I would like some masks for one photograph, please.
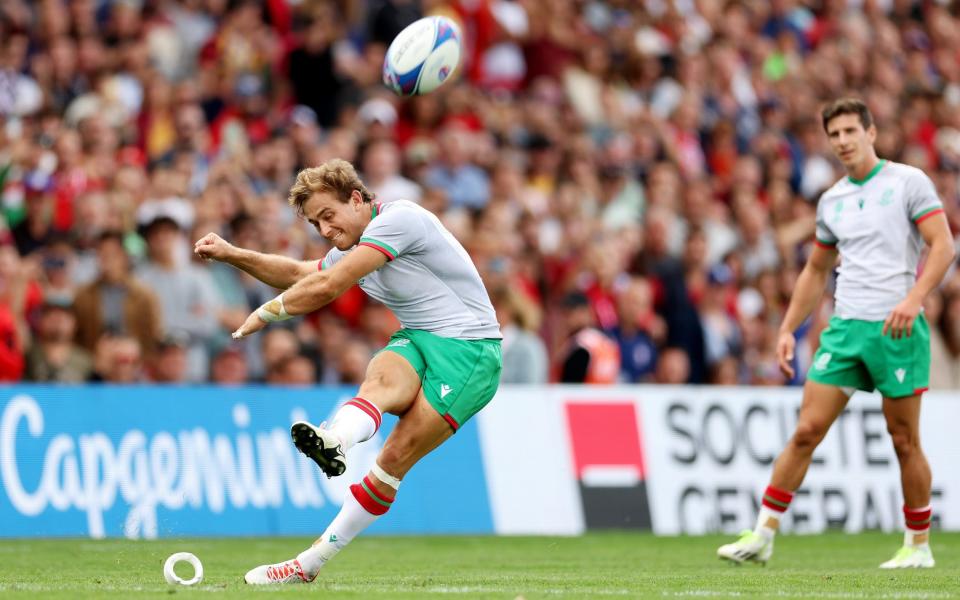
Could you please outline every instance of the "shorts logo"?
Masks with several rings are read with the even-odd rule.
[[[822,371],[826,369],[832,357],[832,354],[828,352],[825,352],[817,359],[814,365],[814,368],[819,371]]]
[[[386,347],[404,347],[410,344],[410,339],[403,338],[401,339],[395,340],[389,343]]]
[[[898,382],[902,383],[904,380],[906,372],[904,368],[898,368],[894,373],[898,381]]]
[[[445,384],[441,384],[440,387],[440,391],[441,399],[442,399],[453,390],[452,389],[451,387]]]
[[[334,543],[338,541],[336,534],[331,534],[328,539],[329,544],[330,543]]]

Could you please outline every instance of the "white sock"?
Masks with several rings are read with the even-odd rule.
[[[354,398],[342,406],[337,412],[329,429],[341,440],[342,448],[344,453],[353,446],[369,439],[375,434],[380,425],[382,416],[378,408],[371,403],[361,398]]]
[[[761,505],[754,531],[756,533],[771,541],[777,532],[777,528],[772,528],[767,525],[769,519],[775,519],[778,525],[784,513],[775,511],[766,506]]]
[[[297,558],[306,576],[311,579],[315,577],[323,565],[340,551],[355,537],[375,521],[380,516],[372,514],[362,507],[352,493],[348,493],[340,511],[324,532],[320,539],[312,546],[299,554]]]
[[[907,529],[904,535],[904,545],[920,548],[928,547],[929,543],[929,529],[922,531],[918,531]],[[919,535],[926,535],[927,537],[924,542],[919,543],[915,542],[915,536]]]

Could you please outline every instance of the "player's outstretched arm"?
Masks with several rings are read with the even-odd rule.
[[[905,335],[909,337],[912,333],[914,322],[921,309],[924,300],[929,292],[939,285],[955,257],[953,241],[945,215],[938,213],[922,220],[916,226],[930,249],[921,273],[907,297],[894,308],[884,321],[883,336],[889,331],[894,339]]]
[[[287,289],[303,278],[317,271],[317,261],[301,261],[278,255],[261,253],[234,246],[215,233],[208,233],[195,243],[194,252],[200,257],[227,263],[244,271],[261,281],[278,289]]]
[[[791,379],[794,375],[794,370],[791,364],[794,355],[795,343],[794,332],[816,307],[823,293],[828,278],[836,262],[838,253],[835,248],[815,244],[813,250],[797,280],[790,302],[779,331],[776,351],[781,371]]]
[[[366,275],[378,269],[386,263],[387,257],[379,251],[366,246],[358,246],[331,268],[315,272],[302,279],[285,292],[262,306],[250,315],[242,326],[233,335],[234,339],[244,337],[262,329],[270,322],[285,320],[298,315],[308,314],[331,302]]]

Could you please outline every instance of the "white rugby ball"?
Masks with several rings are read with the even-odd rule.
[[[385,58],[383,68],[383,82],[396,93],[403,96],[426,94],[433,91],[449,80],[459,65],[462,51],[462,39],[459,28],[451,19],[441,16],[434,16],[421,19],[411,24],[401,31],[389,46]]]
[[[203,568],[201,563],[197,557],[193,554],[188,552],[178,552],[170,556],[165,562],[163,569],[164,579],[170,584],[178,584],[186,586],[191,586],[202,582],[203,578]],[[184,580],[175,573],[174,568],[181,561],[187,562],[193,566],[194,570],[194,574],[192,578],[188,580]]]

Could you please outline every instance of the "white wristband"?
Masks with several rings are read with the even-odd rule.
[[[264,322],[270,323],[287,320],[293,317],[287,313],[284,306],[283,299],[283,292],[274,299],[264,304],[256,310],[258,315]]]

